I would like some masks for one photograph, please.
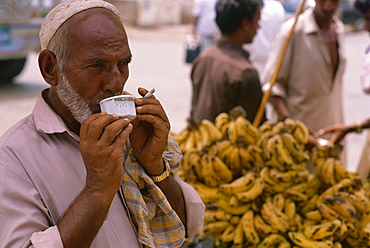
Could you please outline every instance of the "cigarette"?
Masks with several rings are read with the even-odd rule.
[[[146,98],[147,98],[153,95],[155,91],[155,88],[153,88],[143,97]]]

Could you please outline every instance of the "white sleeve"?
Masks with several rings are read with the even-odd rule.
[[[185,202],[186,209],[187,227],[186,225],[187,234],[186,241],[190,241],[203,230],[205,207],[205,206],[199,195],[194,188],[182,180],[176,174],[175,178],[181,188]]]
[[[22,248],[63,248],[63,244],[60,235],[59,231],[56,225],[43,231],[33,233],[30,239]]]

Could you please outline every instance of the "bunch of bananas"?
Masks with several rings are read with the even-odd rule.
[[[205,148],[210,146],[216,142],[222,140],[222,134],[211,121],[205,119],[200,122],[202,123],[198,123],[191,121],[189,121],[186,127],[178,132],[179,133],[171,132],[171,133],[174,138],[179,146],[180,150],[184,154],[190,151],[195,148],[199,151]]]
[[[194,140],[188,143],[188,139],[199,139],[200,134],[186,137],[185,133],[199,132],[201,124],[192,124],[192,128],[187,127],[174,137],[182,145],[183,159],[178,174],[187,182],[195,188],[207,206],[203,231],[199,238],[212,235],[218,248],[241,247],[330,247],[339,248],[344,244],[355,248],[370,247],[370,211],[369,190],[365,190],[356,174],[345,170],[337,154],[333,153],[334,148],[330,146],[315,147],[311,153],[305,150],[309,134],[307,127],[300,121],[287,118],[276,123],[265,122],[257,128],[250,123],[242,111],[235,111],[231,113],[223,113],[216,117],[215,124],[206,120],[209,130],[216,130],[217,134],[204,136],[200,144]],[[305,164],[310,160],[316,168],[315,174],[308,171]]]

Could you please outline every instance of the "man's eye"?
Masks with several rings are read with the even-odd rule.
[[[91,64],[90,67],[94,67],[95,68],[100,67],[103,65],[100,63],[93,63],[95,64]]]

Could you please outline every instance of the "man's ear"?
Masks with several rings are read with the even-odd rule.
[[[242,27],[244,31],[246,31],[250,29],[251,23],[248,18],[243,18],[242,22],[241,23],[241,27]]]
[[[58,82],[58,75],[57,60],[55,56],[51,51],[47,50],[44,50],[40,52],[38,59],[39,67],[42,75],[45,81],[52,86],[56,86]]]

